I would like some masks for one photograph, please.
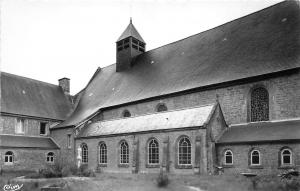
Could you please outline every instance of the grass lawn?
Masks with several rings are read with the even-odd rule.
[[[253,182],[248,178],[242,176],[226,175],[219,176],[189,175],[169,175],[170,182],[168,186],[163,188],[158,188],[156,182],[157,174],[97,174],[97,176],[92,178],[80,177],[53,178],[51,179],[26,179],[12,180],[15,176],[19,176],[21,174],[5,174],[0,177],[0,188],[2,189],[9,179],[11,184],[23,184],[21,191],[36,191],[40,190],[40,187],[53,184],[65,186],[63,190],[74,191],[114,191],[118,190],[127,191],[153,191],[157,190],[162,191],[249,191],[256,190],[260,191],[264,190],[279,191],[299,191],[300,185],[299,179],[296,179],[296,183],[299,183],[299,187],[294,189],[291,187],[287,189],[287,187],[280,187],[281,181],[278,177],[274,176],[258,177],[255,185],[256,189],[253,188]]]

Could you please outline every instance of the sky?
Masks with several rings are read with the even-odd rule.
[[[98,67],[103,68],[116,62],[115,42],[128,25],[131,17],[134,25],[146,42],[146,49],[150,50],[204,31],[270,6],[279,2],[278,0],[121,0],[1,0],[0,35],[0,70],[6,72],[58,85],[58,79],[65,77],[70,78],[71,88],[71,94],[74,95],[84,88]]]

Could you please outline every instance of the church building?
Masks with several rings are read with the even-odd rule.
[[[28,120],[27,129],[38,129],[34,122],[30,123],[28,118],[47,123],[47,136],[34,137],[48,143],[40,154],[44,156],[48,151],[53,153],[56,157],[54,162],[85,165],[94,170],[104,172],[145,173],[157,173],[162,169],[168,173],[189,174],[216,174],[221,166],[225,173],[237,174],[242,173],[268,174],[277,173],[287,169],[300,169],[300,1],[284,1],[267,8],[208,30],[149,51],[146,48],[146,42],[131,21],[116,43],[116,63],[103,68],[98,68],[84,89],[74,96],[64,93],[67,86],[55,86],[29,79],[14,81],[18,85],[26,83],[22,88],[16,89],[8,82],[4,87],[5,78],[23,78],[1,72],[1,116],[0,137],[29,138],[34,136],[15,135],[14,128],[20,126],[18,120]],[[14,147],[14,141],[6,142],[0,139],[0,167],[4,169],[22,163],[18,156],[30,148]],[[41,96],[45,100],[37,100],[33,97],[53,90],[57,99]],[[25,143],[45,145],[23,139]],[[25,100],[20,97],[30,95]],[[13,101],[19,95],[20,99]],[[40,90],[35,89],[46,86]],[[34,106],[27,104],[32,102]]]

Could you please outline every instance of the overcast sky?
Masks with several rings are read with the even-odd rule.
[[[75,94],[84,87],[98,67],[104,67],[115,63],[116,58],[115,47],[115,42],[129,23],[130,16],[133,20],[133,23],[147,44],[145,49],[149,50],[209,29],[280,2],[273,0],[167,0],[82,0],[1,0],[1,71],[7,72],[55,84],[59,78],[66,77],[71,78],[71,94]]]

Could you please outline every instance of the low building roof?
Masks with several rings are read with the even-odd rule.
[[[279,121],[257,122],[249,123],[230,126],[223,134],[217,142],[219,144],[231,144],[242,143],[257,142],[282,141],[287,140],[291,141],[292,140],[296,140],[300,141],[300,119],[295,120],[285,120]]]
[[[1,79],[1,112],[5,113],[21,115],[29,116],[52,119],[61,120],[66,119],[68,115],[72,112],[72,105],[70,101],[63,91],[59,86],[24,77],[11,74],[3,72],[2,71],[0,75]]]
[[[114,135],[130,133],[144,132],[164,130],[172,130],[182,128],[196,127],[200,127],[204,126],[208,122],[213,111],[214,111],[215,105],[206,105],[208,106],[197,107],[188,109],[160,112],[153,114],[144,115],[135,117],[122,118],[113,120],[101,121],[89,125],[83,129],[81,133],[78,137],[87,137],[109,135]]]
[[[212,29],[138,55],[134,60],[130,69],[120,72],[116,72],[116,64],[103,68],[95,75],[86,88],[73,114],[64,122],[57,127],[77,125],[100,109],[134,102],[151,98],[189,90],[201,87],[205,87],[273,73],[297,68],[300,69],[300,7],[298,1],[286,1]]]
[[[59,146],[54,142],[52,138],[48,137],[29,136],[15,135],[11,135],[1,134],[0,137],[0,148],[30,148],[49,149],[59,149]]]

